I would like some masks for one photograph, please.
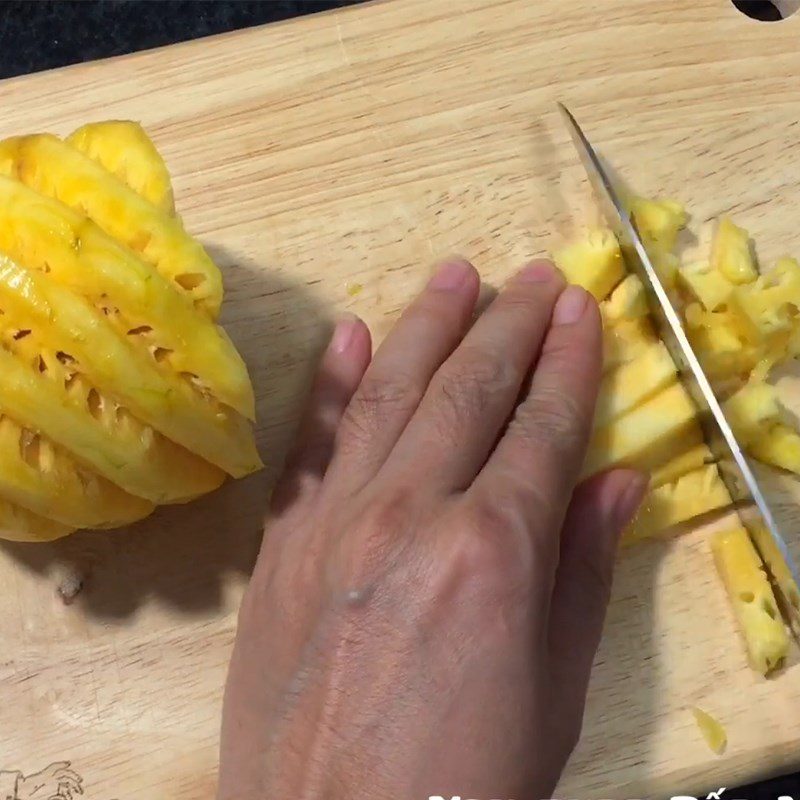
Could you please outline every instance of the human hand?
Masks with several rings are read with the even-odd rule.
[[[83,794],[82,777],[70,769],[70,762],[65,761],[51,764],[39,772],[26,777],[20,776],[17,783],[17,793],[16,800],[73,800],[74,796]]]
[[[549,262],[534,262],[514,278],[472,326],[480,281],[472,266],[456,260],[443,265],[371,359],[369,330],[356,318],[340,321],[321,365],[299,441],[273,498],[273,512],[242,608],[224,702],[219,799],[293,798],[425,800],[431,795],[536,800],[551,792],[579,735],[591,666],[601,634],[619,534],[635,512],[645,489],[645,478],[627,470],[613,471],[576,487],[590,431],[601,366],[601,326],[597,304],[583,289],[569,287]]]

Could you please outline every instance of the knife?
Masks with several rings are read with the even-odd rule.
[[[796,586],[800,586],[797,567],[782,535],[760,485],[688,340],[680,318],[652,263],[631,215],[626,209],[599,158],[572,114],[562,103],[559,108],[598,201],[601,213],[617,237],[626,263],[645,285],[650,307],[663,341],[678,368],[688,392],[700,410],[699,420],[709,446],[720,463],[720,476],[739,507],[742,521],[767,569],[784,616],[797,636],[800,626],[800,610],[784,590],[777,573],[789,573]],[[775,559],[775,547],[785,563],[771,566]],[[765,532],[774,545],[774,549],[763,539]]]

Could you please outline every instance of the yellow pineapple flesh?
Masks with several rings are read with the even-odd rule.
[[[746,645],[750,663],[753,669],[765,675],[781,665],[788,653],[789,637],[780,615],[775,596],[763,569],[761,561],[747,531],[740,527],[715,534],[711,543],[717,570],[724,584]]]
[[[600,386],[596,408],[594,424],[598,429],[606,426],[638,406],[647,399],[662,390],[675,381],[676,367],[669,353],[661,342],[657,342],[645,350],[634,359],[605,374]]]
[[[223,330],[204,314],[196,312],[188,298],[178,291],[151,265],[101,231],[93,222],[57,201],[39,194],[16,181],[0,175],[0,252],[28,269],[46,273],[49,281],[56,282],[82,296],[101,312],[123,337],[134,331],[166,367],[200,382],[219,400],[252,420],[254,414],[254,396],[245,365]]]
[[[608,372],[635,359],[659,341],[648,319],[640,318],[630,321],[622,321],[612,326],[604,326],[603,333],[603,372]]]
[[[140,124],[129,121],[105,121],[82,126],[67,137],[68,143],[112,173],[165,214],[174,215],[175,211],[172,183],[166,164]]]
[[[75,528],[35,514],[0,497],[0,539],[23,542],[47,542],[62,538],[74,532]]]
[[[733,223],[728,217],[720,219],[712,246],[711,265],[733,284],[740,284],[755,281],[758,274],[751,241],[747,232]]]
[[[698,428],[693,438],[696,443],[688,445],[686,449],[663,464],[653,469],[651,473],[649,486],[653,489],[666,484],[675,482],[684,475],[714,461],[713,456],[707,444],[703,441],[701,432]]]
[[[628,321],[647,316],[649,312],[644,288],[639,278],[632,274],[626,277],[612,292],[609,298],[600,304],[601,313],[604,325],[612,325],[624,321]]]
[[[586,239],[567,246],[554,252],[553,259],[566,278],[568,282],[581,286],[591,293],[598,301],[604,300],[625,276],[625,266],[617,240],[611,232],[606,230],[594,230],[589,233]]]
[[[9,176],[20,181],[41,194],[55,199],[91,218],[102,230],[128,247],[152,265],[180,291],[190,297],[196,306],[216,319],[222,299],[222,283],[219,271],[200,244],[189,236],[178,219],[163,212],[102,166],[69,144],[48,133],[5,140],[0,146],[9,156],[0,156],[0,166],[11,157],[14,169]]]

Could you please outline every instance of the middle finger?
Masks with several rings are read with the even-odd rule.
[[[425,483],[449,491],[466,488],[480,471],[517,403],[522,385],[538,358],[555,303],[565,286],[564,278],[549,261],[536,261],[515,276],[476,323],[453,354],[435,374],[423,399],[385,466],[386,474],[418,475],[422,455],[426,466]]]

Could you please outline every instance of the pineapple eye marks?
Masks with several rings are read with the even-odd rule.
[[[732,0],[733,6],[743,14],[754,20],[768,22],[780,22],[795,14],[800,8],[800,0]]]

